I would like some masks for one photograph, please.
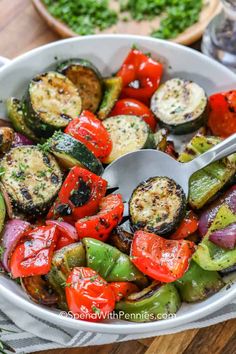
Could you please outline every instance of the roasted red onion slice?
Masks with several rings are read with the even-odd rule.
[[[14,135],[14,139],[12,145],[12,147],[15,147],[25,145],[34,145],[33,141],[28,138],[24,135],[20,133],[15,133]]]
[[[2,246],[4,247],[4,251],[2,259],[2,263],[4,267],[7,272],[10,272],[9,264],[9,260],[12,253],[18,242],[22,236],[25,231],[31,226],[28,222],[21,220],[15,219],[7,222],[4,229],[2,239]]]
[[[215,231],[209,236],[209,240],[218,246],[222,248],[228,249],[232,250],[232,249],[236,248],[236,223],[233,223],[231,224],[225,228]]]
[[[207,232],[218,211],[220,207],[223,203],[227,204],[231,210],[235,213],[236,213],[236,185],[232,186],[227,192],[223,194],[221,198],[219,198],[211,204],[209,206],[202,214],[199,221],[199,231],[202,236],[204,236]]]

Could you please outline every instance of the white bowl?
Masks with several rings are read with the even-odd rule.
[[[0,117],[5,116],[5,109],[4,100],[10,96],[22,97],[29,81],[34,75],[53,67],[56,61],[76,57],[86,58],[92,61],[104,75],[110,75],[118,69],[130,49],[134,44],[145,52],[151,52],[153,56],[161,59],[165,65],[165,77],[171,77],[176,76],[196,81],[206,90],[207,94],[219,91],[236,88],[236,76],[230,71],[218,63],[189,48],[165,41],[144,37],[125,35],[99,35],[72,39],[55,42],[31,51],[15,59],[0,69]],[[29,300],[24,292],[16,283],[1,274],[0,279],[0,292],[3,297],[30,313],[56,324],[80,330],[105,333],[122,334],[144,333],[176,327],[203,317],[215,311],[231,301],[236,295],[236,276],[232,281],[230,289],[225,288],[216,294],[201,302],[193,304],[184,304],[174,318],[150,323],[134,323],[118,320],[108,321],[104,323],[90,323],[61,316],[57,310],[38,305]]]

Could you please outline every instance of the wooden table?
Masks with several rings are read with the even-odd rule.
[[[131,341],[118,344],[112,344],[94,347],[56,350],[41,352],[39,354],[44,354],[48,353],[53,354],[92,354],[96,352],[98,354],[121,354],[125,353],[130,354],[201,354],[232,354],[236,353],[236,320],[232,320],[213,326],[198,330],[196,329],[187,331],[177,334],[135,341]],[[47,28],[45,24],[38,15],[34,9],[30,0],[0,0],[0,55],[12,58],[33,48],[59,39],[57,35]]]

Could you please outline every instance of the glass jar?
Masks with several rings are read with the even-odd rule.
[[[222,0],[223,9],[210,23],[207,28],[204,34],[202,42],[202,52],[207,55],[212,57],[236,72],[236,0]]]

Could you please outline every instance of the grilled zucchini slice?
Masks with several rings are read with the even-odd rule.
[[[63,62],[58,66],[57,70],[71,80],[77,88],[82,100],[82,110],[88,110],[94,113],[96,112],[99,106],[102,99],[103,91],[103,87],[102,78],[100,73],[96,67],[89,61],[84,59],[71,59],[71,60]]]
[[[34,77],[30,83],[23,104],[23,111],[26,123],[35,133],[38,137],[48,137],[52,135],[55,130],[62,129],[68,125],[69,121],[76,117],[81,111],[81,99],[77,89],[74,85],[68,78],[61,74],[56,72],[47,72]]]
[[[118,100],[121,93],[122,87],[122,81],[121,77],[110,77],[112,78],[107,78],[103,81],[105,89],[104,96],[100,107],[98,113],[98,119],[103,120],[108,117],[108,116],[115,104],[117,100]]]
[[[112,141],[112,150],[109,156],[102,161],[106,164],[110,163],[116,159],[127,153],[147,148],[155,148],[155,141],[154,136],[151,132],[149,126],[144,122],[142,118],[136,116],[126,115],[121,115],[117,116],[111,117],[103,121],[105,127],[109,133]]]
[[[26,136],[30,139],[36,142],[39,140],[36,136],[35,134],[26,124],[23,113],[21,101],[16,98],[12,97],[11,97],[7,99],[6,103],[7,113],[8,117],[11,122],[14,129],[16,131]]]
[[[151,102],[151,108],[156,117],[159,119],[159,123],[161,127],[169,129],[169,131],[176,135],[187,134],[195,131],[204,125],[207,113],[207,97],[203,89],[197,84],[191,81],[184,80],[177,78],[175,78],[167,81],[159,87],[152,97]]]
[[[45,147],[50,150],[59,161],[65,168],[70,168],[76,165],[83,167],[98,175],[102,174],[103,170],[103,167],[101,163],[85,145],[71,136],[61,132],[57,132],[45,143]]]
[[[50,205],[57,195],[62,183],[62,173],[54,157],[35,146],[20,146],[11,149],[3,158],[1,161],[1,166],[5,172],[1,177],[1,180],[13,203],[16,208],[25,213],[41,213],[47,210]]]
[[[186,200],[184,192],[181,186],[179,185],[173,180],[167,177],[152,177],[146,181],[142,182],[133,192],[129,202],[129,212],[132,231],[140,229],[160,235],[167,235],[175,231],[184,217],[186,209]]]

